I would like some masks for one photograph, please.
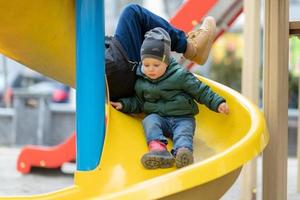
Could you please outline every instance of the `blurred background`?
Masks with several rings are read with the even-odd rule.
[[[15,147],[19,148],[27,144],[32,144],[46,146],[54,146],[66,140],[72,133],[75,129],[75,113],[76,107],[75,90],[67,86],[57,82],[29,69],[22,65],[4,56],[0,55],[0,147]],[[232,25],[214,44],[208,60],[204,66],[193,65],[190,70],[195,73],[204,76],[228,86],[240,92],[241,90],[241,79],[243,48],[244,44],[243,33],[244,16],[243,12]],[[300,39],[292,37],[290,40],[289,53],[290,51],[289,68],[289,157],[296,157],[297,145],[298,84],[300,69]],[[105,23],[106,35],[113,35],[120,14],[123,8],[130,3],[134,3],[139,4],[168,20],[175,14],[177,9],[185,2],[182,0],[105,0]],[[300,0],[290,0],[290,21],[296,20],[300,20]],[[35,192],[35,193],[46,192],[57,188],[52,187],[48,187]],[[61,187],[72,183],[72,177],[64,177],[67,179]],[[9,194],[10,191],[0,189],[0,194]],[[27,192],[20,191],[20,194],[29,194],[29,188]],[[261,28],[263,25],[263,16],[261,16]],[[260,94],[260,101],[259,105],[261,105],[262,94]],[[261,31],[261,40],[263,39],[263,31]],[[260,80],[262,80],[262,71],[261,69]],[[264,47],[261,41],[261,50]],[[58,182],[54,179],[55,185]],[[17,156],[18,150],[14,155]],[[262,69],[262,62],[260,68]]]

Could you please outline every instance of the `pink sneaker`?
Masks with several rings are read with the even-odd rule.
[[[143,165],[146,169],[168,168],[173,167],[175,160],[173,156],[171,154],[167,149],[165,144],[159,141],[151,141],[148,146],[149,146],[149,152],[143,155],[141,159],[141,161]]]

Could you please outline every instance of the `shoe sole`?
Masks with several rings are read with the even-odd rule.
[[[214,40],[216,35],[216,24],[215,19],[211,17],[207,17],[206,20],[212,21],[210,22],[206,22],[208,23],[211,30],[210,31],[214,34],[210,34],[208,40],[208,41],[204,49],[204,51],[202,55],[201,60],[199,63],[201,65],[205,64],[205,63],[207,59]]]
[[[178,168],[181,168],[191,164],[193,163],[193,155],[192,151],[191,151],[188,149],[181,149],[177,152],[175,160],[176,164],[177,169]]]
[[[160,156],[152,155],[144,155],[141,159],[141,161],[143,165],[146,169],[152,169],[165,168],[169,168],[174,166],[175,159],[173,158],[168,158]]]

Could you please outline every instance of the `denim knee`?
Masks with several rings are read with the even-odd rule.
[[[141,7],[140,5],[136,4],[131,4],[127,5],[124,9],[123,14],[128,15],[133,15],[133,17],[136,13],[140,13]]]
[[[142,123],[144,127],[150,124],[160,123],[161,119],[161,117],[159,115],[155,114],[151,114],[147,116],[143,119]]]

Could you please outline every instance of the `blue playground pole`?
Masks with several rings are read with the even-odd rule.
[[[104,25],[104,0],[76,0],[76,90],[76,104],[77,148],[77,170],[84,171],[95,169],[99,163],[102,151],[105,133],[105,81],[104,76],[105,72],[104,51],[104,34],[105,30]]]

